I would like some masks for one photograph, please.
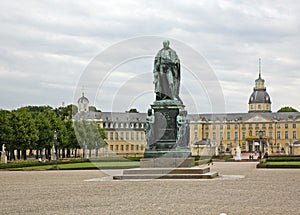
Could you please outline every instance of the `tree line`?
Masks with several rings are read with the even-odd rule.
[[[90,154],[92,149],[96,149],[96,155],[99,148],[105,146],[105,132],[94,122],[88,122],[84,120],[74,121],[72,119],[73,115],[79,111],[76,105],[69,105],[65,107],[53,108],[49,106],[28,106],[19,108],[15,110],[0,110],[0,145],[5,144],[6,148],[6,153],[9,160],[26,159],[30,156],[33,156],[33,150],[35,150],[35,157],[39,159],[42,155],[49,159],[51,155],[51,149],[54,145],[59,157],[71,157],[71,155],[77,157],[78,153],[78,149],[84,148],[84,154],[88,149]],[[54,132],[58,133],[55,139],[54,137]],[[29,154],[25,152],[29,149]]]

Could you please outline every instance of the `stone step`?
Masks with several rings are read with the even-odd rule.
[[[145,174],[202,174],[206,173],[210,171],[210,168],[208,167],[199,167],[195,168],[145,168],[131,169],[123,170],[123,174],[125,175],[136,174],[144,175]]]
[[[116,180],[121,180],[140,179],[212,179],[218,176],[218,172],[206,172],[208,173],[200,174],[135,174],[123,175],[119,175],[113,176],[113,179]]]

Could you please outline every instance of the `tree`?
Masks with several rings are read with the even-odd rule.
[[[130,113],[139,113],[136,108],[133,108],[128,111]]]
[[[14,138],[10,147],[11,152],[15,149],[19,150],[18,151],[18,159],[20,159],[20,151],[22,151],[22,155],[24,160],[26,159],[26,150],[29,149],[34,149],[36,145],[35,145],[39,137],[38,136],[38,131],[35,125],[35,123],[31,115],[26,107],[25,107],[12,111],[12,116],[11,123],[13,130],[13,134]]]
[[[10,121],[11,119],[11,115],[10,111],[2,110],[0,110],[0,141],[1,145],[4,144],[7,146],[5,147],[9,147],[13,138],[13,132]]]
[[[286,106],[281,108],[276,112],[299,112],[299,111],[293,108],[293,107]]]
[[[89,106],[89,111],[92,112],[101,112],[101,110],[99,110],[94,106]]]
[[[105,138],[105,131],[101,128],[99,127],[97,123],[93,122],[83,121],[75,121],[74,123],[75,131],[78,141],[84,152],[84,156],[87,154],[86,149],[90,150],[89,151],[89,155],[91,156],[91,151],[92,149],[96,149],[96,157],[98,154],[98,149],[106,144],[104,140]]]

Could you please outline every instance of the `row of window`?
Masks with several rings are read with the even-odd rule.
[[[230,130],[232,125],[233,127],[234,125],[234,129],[238,129],[239,125],[239,124],[227,124],[226,126],[227,130]],[[212,127],[213,130],[216,130],[217,128],[218,125],[221,131],[224,127],[224,125],[222,124],[219,125],[213,124]],[[252,129],[254,127],[252,123],[249,123],[248,126],[249,129]],[[259,123],[255,123],[255,129],[259,129],[260,125]],[[266,129],[266,123],[262,123],[261,125],[262,129]],[[273,127],[273,123],[268,123],[268,128],[272,129]],[[284,127],[284,128],[288,129],[289,127],[289,123],[284,123]],[[275,127],[280,128],[281,128],[281,125],[283,125],[283,123],[275,123],[278,125]],[[292,126],[292,128],[296,129],[296,123],[293,123]],[[241,124],[242,125],[242,129],[246,129],[246,124]],[[194,129],[197,130],[198,130],[198,125],[194,125]],[[205,125],[205,129],[207,130],[209,129],[209,125]]]
[[[129,123],[125,123],[121,122],[120,123],[116,122],[104,122],[103,125],[104,128],[107,129],[111,128],[112,129],[117,129],[119,128],[124,129],[122,128],[127,129],[125,128],[130,129],[128,128],[133,129],[144,129],[145,125],[145,123],[137,123],[139,122],[135,123],[133,122]]]
[[[254,136],[252,135],[259,136],[259,135],[257,130],[255,134],[250,130],[248,134],[248,136]],[[281,139],[282,138],[281,135],[282,132],[281,131],[277,131],[276,136],[277,139]],[[297,139],[297,135],[296,131],[292,131],[292,139]],[[226,138],[227,140],[231,140],[231,132],[227,132],[226,134]],[[289,133],[290,132],[286,131],[284,133],[284,139],[289,139]],[[212,140],[216,140],[217,139],[216,132],[212,132]],[[234,138],[235,140],[239,139],[239,137],[238,132],[234,132]],[[246,139],[246,132],[242,132],[242,136],[241,139],[244,140]],[[197,140],[198,138],[198,132],[194,132],[194,139]],[[224,139],[223,134],[225,133],[221,132],[219,134],[220,140]],[[273,139],[273,132],[269,132],[268,134],[269,138]],[[209,139],[209,134],[207,131],[204,138]],[[263,136],[267,135],[264,132]]]
[[[108,139],[109,140],[123,140],[140,141],[144,141],[145,139],[145,133],[143,131],[139,132],[130,132],[116,131],[114,132],[106,132],[106,136]]]
[[[139,150],[143,151],[144,150],[144,146],[142,145],[135,145],[131,144],[133,145],[110,145],[110,150],[113,151],[130,152],[135,151],[139,151]]]

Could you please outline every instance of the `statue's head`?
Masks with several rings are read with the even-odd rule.
[[[151,116],[152,114],[152,109],[148,109],[148,116]]]
[[[166,41],[163,41],[163,47],[165,48],[169,48],[169,46],[170,42],[168,40],[164,40]]]

